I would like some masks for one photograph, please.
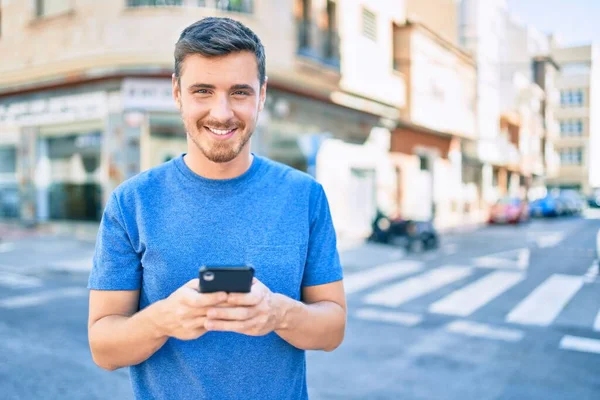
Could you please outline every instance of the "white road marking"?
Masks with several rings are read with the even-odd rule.
[[[580,352],[595,353],[600,354],[600,340],[582,337],[566,335],[562,339],[559,346],[561,349],[578,351]]]
[[[364,301],[368,304],[395,307],[428,293],[436,290],[446,285],[464,278],[472,273],[472,269],[468,267],[458,266],[445,266],[398,283],[389,285],[365,297]]]
[[[9,242],[5,243],[0,243],[0,253],[6,253],[11,251],[15,249],[16,246],[12,243]]]
[[[475,266],[483,268],[494,268],[511,269],[524,270],[529,267],[530,251],[527,247],[519,249],[506,251],[490,254],[486,256],[476,258],[474,261]]]
[[[463,334],[468,336],[485,338],[510,342],[517,342],[523,339],[525,333],[519,330],[496,327],[486,324],[477,323],[469,321],[454,321],[446,326],[446,330],[453,333]]]
[[[564,239],[565,235],[563,232],[555,232],[543,235],[536,238],[535,240],[539,248],[544,248],[554,247],[557,245]]]
[[[599,267],[598,262],[599,261],[595,260],[590,267],[584,276],[586,278],[584,278],[586,283],[590,283],[594,282],[597,278],[599,274]]]
[[[600,331],[600,312],[598,312],[597,316],[596,316],[593,328],[594,331]]]
[[[422,316],[416,314],[400,312],[396,312],[366,308],[361,308],[355,313],[355,317],[365,320],[384,322],[388,322],[412,327],[418,324],[423,320]]]
[[[43,285],[43,281],[41,279],[34,277],[26,276],[14,273],[4,271],[0,273],[0,286],[6,286],[14,288],[32,288],[39,287]]]
[[[372,268],[366,269],[360,272],[354,273],[349,275],[344,278],[344,286],[346,294],[351,294],[371,287],[383,282],[395,279],[399,277],[408,275],[419,271],[423,268],[423,264],[420,262],[407,260],[407,261],[385,264]]]
[[[69,297],[75,297],[86,296],[89,290],[82,288],[64,288],[28,295],[18,296],[6,298],[0,300],[0,307],[4,308],[13,309],[36,306],[43,304],[55,299]]]
[[[566,305],[582,286],[584,282],[583,277],[559,274],[555,274],[547,279],[508,314],[505,321],[520,324],[546,326],[550,325]]]
[[[500,271],[496,271],[461,289],[454,292],[442,299],[432,304],[429,309],[430,312],[464,317],[471,314],[524,279],[524,275],[522,272]]]

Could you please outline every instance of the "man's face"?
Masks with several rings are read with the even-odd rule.
[[[259,112],[263,109],[266,93],[266,83],[261,87],[259,81],[257,62],[254,53],[244,51],[217,57],[207,57],[197,54],[187,56],[182,63],[180,82],[173,76],[173,94],[180,110],[189,140],[195,145],[208,160],[218,163],[225,163],[233,160],[241,153],[254,131]]]

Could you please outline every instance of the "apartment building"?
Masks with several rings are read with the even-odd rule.
[[[557,87],[560,92],[560,107],[556,113],[560,128],[560,135],[554,139],[553,144],[559,156],[560,164],[558,175],[549,181],[549,186],[559,188],[579,190],[586,194],[590,194],[593,189],[600,187],[600,173],[599,169],[600,143],[600,54],[598,46],[594,45],[573,47],[556,47],[552,49],[552,55],[561,67]]]

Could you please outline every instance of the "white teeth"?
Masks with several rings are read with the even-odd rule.
[[[233,129],[227,130],[221,130],[215,129],[208,127],[207,127],[210,131],[218,135],[225,135],[230,133],[234,130]]]

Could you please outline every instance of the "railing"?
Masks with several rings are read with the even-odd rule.
[[[327,29],[321,29],[311,21],[305,20],[299,20],[296,22],[298,37],[298,54],[339,70],[340,66],[339,41],[339,35],[334,31]]]

